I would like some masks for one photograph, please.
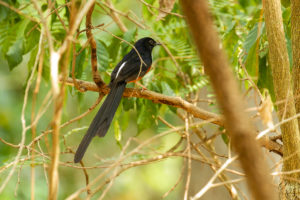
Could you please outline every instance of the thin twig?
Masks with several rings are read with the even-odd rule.
[[[185,132],[187,139],[187,143],[186,150],[188,155],[187,164],[188,168],[187,166],[187,178],[185,187],[184,200],[188,200],[188,195],[190,183],[192,170],[191,163],[191,152],[190,139],[189,128],[189,124],[188,120],[189,116],[188,114],[185,120]]]
[[[234,157],[228,159],[214,175],[208,182],[196,195],[191,198],[191,200],[195,200],[201,198],[199,197],[203,197],[201,196],[212,187],[214,181],[223,170],[230,164],[238,158],[238,156],[234,156]]]
[[[30,89],[37,66],[38,62],[41,52],[43,40],[43,34],[41,34],[40,37],[38,51],[34,65],[32,69],[31,74],[27,82],[27,86],[26,86],[23,104],[21,118],[22,125],[22,129],[21,138],[20,147],[13,163],[13,166],[11,170],[8,175],[3,182],[0,188],[0,194],[6,186],[8,182],[11,178],[20,160],[20,157],[22,153],[24,146],[26,137],[26,133],[28,129],[26,126],[25,112],[28,100],[29,90]]]

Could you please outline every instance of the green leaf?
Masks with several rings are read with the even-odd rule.
[[[119,127],[120,131],[125,131],[127,129],[129,122],[129,112],[126,112],[124,108],[122,103],[121,103],[118,108],[115,115],[114,119],[114,123],[117,122]],[[124,98],[121,100],[123,101],[126,99]]]
[[[70,21],[70,14],[69,7],[67,6],[65,6],[65,15],[64,16],[66,17],[67,21]]]
[[[65,37],[66,36],[66,32],[62,24],[59,20],[54,20],[51,25],[51,32],[54,37],[57,41],[62,41]],[[65,22],[67,21],[65,20],[64,20]]]
[[[223,133],[224,134],[221,134],[222,139],[224,142],[224,143],[228,145],[229,141],[229,139],[227,135]]]
[[[50,56],[49,53],[48,49],[46,52],[45,50],[44,58],[43,67],[42,76],[44,79],[45,80],[48,82],[50,79],[50,66],[48,61]]]
[[[121,114],[118,118],[118,120],[120,127],[121,131],[125,131],[128,127],[130,119],[130,112],[124,112],[124,110],[122,110]]]
[[[10,9],[1,5],[0,6],[0,22],[1,22],[5,19],[6,19],[10,11]]]
[[[13,45],[13,46],[10,47],[8,52],[7,52],[5,56],[7,60],[10,70],[13,70],[17,65],[21,63],[23,59],[22,60],[23,50],[23,43],[22,39],[18,39]]]
[[[24,19],[24,20],[19,22],[15,24],[11,24],[7,22],[5,23],[1,23],[0,26],[0,47],[2,52],[7,54],[7,53],[10,49],[11,48],[17,48],[19,45],[23,46],[23,44],[21,45],[22,41],[24,38],[24,31],[29,21],[28,19]],[[10,52],[10,56],[12,53],[14,52]],[[14,51],[14,49],[13,50],[10,51]],[[14,61],[9,61],[12,62]]]
[[[170,96],[174,96],[174,92],[170,86],[165,82],[161,82],[161,83],[163,94]]]
[[[39,26],[36,26],[37,24],[33,22],[30,22],[26,27],[24,33],[25,38],[24,47],[24,54],[28,53],[34,47],[39,43],[40,34],[41,33],[37,30]]]
[[[122,103],[124,111],[128,111],[134,108],[134,98],[123,98],[122,101]]]
[[[109,56],[110,54],[110,59],[114,62],[116,62],[116,58],[118,57],[119,51],[121,44],[122,40],[121,42],[118,38],[114,37],[113,37],[110,44],[108,48]],[[122,38],[123,36],[124,35],[119,35],[117,36]]]
[[[149,128],[151,128],[155,123],[154,119],[156,118],[158,111],[158,106],[152,102],[148,100],[138,99],[137,102],[137,115],[138,115],[137,119],[138,129],[138,133],[139,133],[143,130]]]
[[[252,49],[254,44],[256,47],[256,43],[259,39],[261,35],[264,30],[265,23],[261,23],[260,27],[260,31],[258,34],[258,29],[259,25],[257,22],[255,25],[249,32],[244,43],[244,48],[247,53],[249,53],[251,49],[251,47]]]
[[[77,100],[80,105],[83,101],[84,99],[84,94],[82,92],[78,92],[76,89]],[[74,87],[69,87],[67,88],[72,88],[72,90],[75,90]],[[71,91],[70,94],[72,94]]]
[[[149,118],[149,114],[146,111],[146,106],[142,106],[141,109],[137,110],[138,117],[137,117],[138,133],[138,134],[143,130],[147,128],[149,128],[150,124],[150,120],[147,118]]]
[[[253,45],[248,54],[245,65],[247,70],[247,71],[251,77],[258,77],[258,58],[259,56],[257,54],[257,50],[256,52],[257,49],[255,45]],[[258,79],[254,79],[254,82],[258,81],[256,80]]]
[[[29,60],[27,64],[28,71],[32,71],[31,70],[34,65],[36,58],[38,50],[38,47],[36,47],[31,51]]]
[[[291,39],[287,38],[286,37],[287,43],[287,47],[289,59],[290,66],[291,70],[293,65],[292,52],[292,43]]]
[[[96,40],[97,48],[97,60],[99,64],[99,70],[103,72],[104,72],[108,69],[109,65],[109,54],[107,48],[107,47],[104,42],[103,42],[100,40]]]
[[[125,43],[127,42],[122,42],[121,46],[122,48],[122,54],[125,55],[123,54],[128,53],[129,49],[133,48],[130,46],[132,45],[127,44],[130,43],[132,43],[134,40],[135,35],[136,37],[137,29],[132,29],[128,31],[123,35],[125,36],[123,36],[124,38],[122,38],[126,41],[129,43]]]
[[[286,8],[290,6],[290,0],[281,0],[281,4]]]
[[[243,8],[246,8],[249,4],[249,0],[238,0],[238,1]]]
[[[257,85],[261,92],[262,92],[264,88],[267,88],[271,96],[273,102],[275,102],[275,96],[273,84],[272,72],[270,66],[267,65],[267,55],[261,58],[260,57],[259,64],[259,75]]]
[[[75,69],[75,77],[77,78],[81,78],[83,70],[84,63],[85,61],[86,51],[85,49],[81,51],[79,55],[78,54],[76,58]]]

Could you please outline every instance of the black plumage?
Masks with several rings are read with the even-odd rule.
[[[89,127],[87,132],[83,138],[76,152],[74,159],[75,163],[79,162],[83,157],[93,137],[97,135],[100,137],[104,137],[107,132],[109,128],[122,97],[123,93],[128,82],[132,82],[138,80],[146,74],[149,70],[151,68],[152,60],[151,52],[154,47],[159,44],[149,37],[147,37],[139,40],[134,44],[134,48],[127,54],[124,57],[117,65],[114,69],[111,75],[111,80],[109,84],[110,91],[95,117]]]

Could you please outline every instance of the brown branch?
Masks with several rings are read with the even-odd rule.
[[[91,19],[95,4],[93,4],[89,10],[86,16],[86,34],[91,47],[91,62],[93,78],[94,81],[98,87],[102,88],[105,84],[101,78],[98,72],[97,65],[97,57],[96,46],[96,42],[93,36],[92,31],[92,26]]]
[[[247,176],[247,181],[254,198],[260,200],[274,200],[278,198],[271,183],[271,177],[269,173],[261,151],[258,144],[255,139],[255,133],[249,118],[245,113],[242,98],[227,59],[224,53],[220,47],[220,42],[217,33],[214,28],[212,18],[209,12],[207,1],[197,0],[181,0],[181,4],[187,20],[190,26],[191,31],[200,56],[203,62],[206,72],[210,77],[214,90],[215,90],[218,102],[224,114],[225,120],[225,126],[230,135],[234,149],[239,155],[239,159],[244,170]]]
[[[109,7],[109,14],[111,17],[116,23],[122,32],[127,32],[128,30],[124,23],[121,21],[117,13],[115,12],[113,8],[114,8],[114,7],[111,1],[110,0],[106,0],[107,4]]]
[[[52,142],[51,161],[49,171],[50,182],[49,183],[49,194],[48,199],[57,199],[59,179],[58,169],[60,152],[59,141],[60,126],[61,120],[62,110],[64,102],[66,81],[68,73],[69,58],[70,54],[71,44],[71,39],[78,27],[81,22],[83,16],[87,11],[94,1],[90,0],[80,8],[81,5],[76,1],[71,2],[69,29],[66,37],[65,38],[63,43],[59,49],[56,54],[58,58],[57,63],[54,63],[52,58],[51,61],[51,66],[52,68],[59,63],[61,72],[62,82],[59,90],[56,91],[60,94],[56,95],[53,87],[54,103],[54,114],[52,124],[53,129],[52,136]],[[52,79],[54,82],[54,76],[58,74],[51,73]],[[53,86],[57,85],[58,87],[58,82],[53,84]],[[58,61],[61,59],[61,62]]]
[[[210,120],[210,122],[215,124],[218,125],[223,126],[223,123],[222,118],[220,115],[209,112],[195,106],[179,97],[174,97],[168,96],[148,90],[137,89],[131,88],[126,88],[124,93],[123,96],[126,97],[136,97],[151,100],[155,103],[159,103],[168,105],[184,109],[195,117],[198,118],[205,120]],[[90,82],[79,80],[77,78],[77,83],[78,83],[80,87],[84,88],[89,91],[102,92],[100,93],[108,94],[109,90],[110,89],[106,86],[101,87],[103,88],[99,88],[94,84]],[[72,79],[68,78],[66,83],[73,86],[74,84]]]
[[[104,9],[103,5],[104,6],[113,11],[119,15],[120,15],[126,18],[133,23],[143,29],[146,29],[145,24],[144,26],[141,22],[140,23],[138,19],[135,19],[130,16],[128,12],[126,13],[124,13],[118,10],[113,7],[110,6],[110,5],[103,1],[99,1],[95,3],[103,9]]]
[[[176,16],[182,18],[186,17],[182,15],[177,13],[169,12],[165,10],[154,6],[148,3],[143,0],[139,0],[140,2],[144,4],[144,5],[148,7],[153,8],[163,13],[164,13]]]
[[[223,116],[206,111],[179,97],[174,97],[168,96],[148,90],[137,89],[131,88],[126,88],[123,97],[134,97],[147,99],[152,101],[156,103],[164,104],[183,109],[184,110],[191,114],[195,117],[200,119],[209,121],[209,122],[220,126],[224,126]],[[274,152],[282,156],[282,146],[276,142],[271,140],[266,136],[264,136],[259,140],[260,144],[266,148],[270,151]],[[94,83],[76,79],[76,81],[81,89],[83,87],[86,91],[90,91],[99,92],[104,94],[108,94],[109,89],[106,85],[101,88],[97,87]],[[68,78],[66,81],[68,85],[74,86],[72,78]]]

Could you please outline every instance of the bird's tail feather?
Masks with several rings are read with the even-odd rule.
[[[111,86],[111,88],[110,92],[93,120],[86,134],[83,138],[77,150],[74,158],[74,162],[76,163],[80,161],[83,157],[87,148],[91,141],[93,137],[97,135],[101,137],[105,136],[109,128],[111,123],[122,97],[126,84],[125,82],[121,83],[117,83]]]

